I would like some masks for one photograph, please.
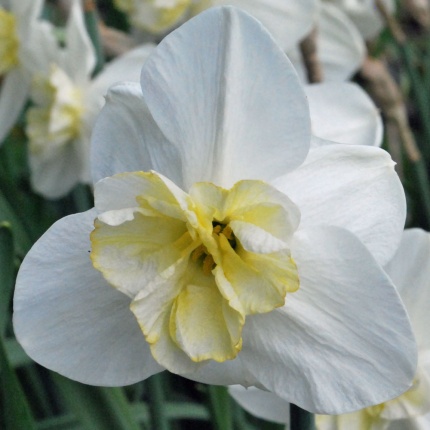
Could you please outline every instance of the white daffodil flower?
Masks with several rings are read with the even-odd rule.
[[[114,0],[115,5],[127,14],[132,24],[138,29],[154,34],[162,35],[176,27],[181,23],[195,16],[199,13],[211,7],[229,5],[241,8],[262,22],[285,51],[292,49],[305,35],[309,33],[316,18],[317,8],[317,0]]]
[[[311,148],[310,114],[305,95],[291,63],[260,23],[239,9],[224,7],[206,11],[166,37],[143,65],[140,84],[122,83],[111,88],[94,130],[92,140],[92,173],[95,184],[95,209],[64,218],[52,226],[27,254],[18,276],[14,302],[14,327],[18,339],[29,355],[43,365],[80,382],[99,385],[126,385],[166,369],[200,382],[227,385],[259,386],[312,412],[339,413],[384,402],[410,388],[416,368],[416,346],[407,316],[394,286],[381,268],[393,255],[399,243],[405,217],[405,197],[390,156],[380,148],[328,143]]]
[[[375,4],[375,0],[321,0],[327,3],[331,3],[345,12],[366,40],[375,38],[385,26],[382,17]],[[384,0],[384,4],[391,13],[394,13],[395,9],[395,0]]]
[[[5,138],[17,120],[23,108],[29,94],[31,77],[28,67],[32,65],[40,53],[41,46],[46,45],[50,32],[50,26],[38,20],[44,0],[0,0],[0,144],[2,144]]]
[[[395,399],[348,414],[340,415],[319,415],[316,420],[317,430],[427,430],[430,425],[430,343],[428,335],[428,328],[430,324],[428,309],[430,302],[430,234],[419,229],[411,229],[404,232],[400,246],[393,258],[384,268],[396,286],[405,304],[409,314],[417,341],[419,354],[418,369],[411,388]],[[228,390],[235,400],[251,414],[267,420],[288,425],[289,421],[289,404],[274,394],[254,388],[245,389],[239,386],[231,386]]]
[[[122,79],[138,81],[142,64],[153,48],[151,44],[137,48],[111,62],[94,80],[91,75],[96,63],[94,50],[85,28],[80,1],[74,1],[66,29],[65,39],[66,47],[62,48],[56,43],[53,33],[51,43],[46,45],[34,66],[31,93],[32,106],[27,113],[26,131],[29,141],[29,163],[31,171],[31,183],[34,190],[48,198],[58,198],[64,196],[79,182],[90,183],[89,162],[89,148],[91,131],[96,117],[104,103],[104,96],[109,86]]]

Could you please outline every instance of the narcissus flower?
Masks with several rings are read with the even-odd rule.
[[[31,77],[28,67],[32,66],[40,53],[40,48],[47,42],[51,29],[49,25],[38,20],[43,2],[42,0],[0,0],[0,145],[17,120],[26,102],[30,87]]]
[[[411,229],[404,232],[400,246],[393,258],[384,268],[394,282],[403,299],[409,313],[418,344],[419,356],[418,368],[412,387],[397,398],[349,414],[339,415],[318,415],[316,421],[317,430],[427,430],[430,424],[430,344],[428,336],[429,318],[428,308],[430,304],[430,234],[419,229]],[[254,388],[246,390],[239,386],[233,386],[228,388],[231,394],[239,404],[252,414],[269,421],[289,424],[289,404],[274,394]]]
[[[384,401],[403,392],[411,385],[416,365],[416,347],[407,316],[394,286],[381,268],[392,256],[399,243],[405,216],[405,196],[389,155],[380,148],[337,144],[318,139],[311,150],[310,112],[294,68],[266,30],[253,17],[229,6],[206,11],[166,37],[144,64],[140,84],[119,84],[112,87],[92,135],[92,172],[95,185],[95,209],[61,219],[33,246],[19,272],[14,303],[14,325],[17,337],[29,355],[43,365],[82,382],[99,385],[121,385],[133,383],[165,369],[201,382],[262,387],[311,411],[344,412]]]
[[[65,47],[60,47],[52,32],[50,42],[40,48],[38,60],[30,69],[32,77],[31,98],[33,104],[26,114],[26,131],[29,141],[29,162],[31,173],[31,183],[34,190],[48,198],[59,198],[68,193],[78,182],[85,183],[91,182],[89,164],[89,154],[90,136],[95,119],[104,103],[104,97],[109,86],[120,80],[133,80],[138,81],[141,67],[145,59],[153,48],[153,45],[145,45],[127,53],[113,61],[93,80],[91,76],[96,63],[95,53],[84,24],[82,8],[79,1],[73,1],[65,33]]]

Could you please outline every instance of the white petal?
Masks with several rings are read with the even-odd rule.
[[[357,29],[347,16],[338,9],[328,4],[323,3],[320,12],[320,17],[318,26],[319,36],[319,54],[323,67],[325,81],[334,81],[345,80],[349,78],[360,68],[364,61],[366,50],[364,41]]]
[[[242,9],[250,14],[260,21],[269,31],[283,50],[289,50],[294,46],[310,32],[316,17],[317,8],[315,0],[288,1],[282,0],[212,0],[213,5],[232,5]]]
[[[80,0],[73,0],[66,28],[66,43],[65,70],[70,77],[76,82],[81,83],[88,81],[96,63],[96,56],[94,48],[86,29],[84,21],[82,6]]]
[[[418,346],[420,350],[430,350],[430,339],[429,335],[430,321],[430,314],[429,310],[430,302],[430,234],[420,229],[412,229],[404,231],[401,243],[396,253],[393,258],[385,267],[388,274],[399,291],[402,298],[409,313],[411,321],[417,340]]]
[[[30,89],[30,76],[24,69],[16,67],[4,76],[3,81],[0,86],[0,145],[13,127],[23,109],[25,103]]]
[[[200,368],[189,374],[184,373],[181,375],[193,380],[204,383],[218,385],[229,385],[240,384],[245,387],[256,386],[261,387],[257,379],[245,368],[239,353],[239,356],[232,360],[226,361],[222,363],[218,363],[214,361],[209,362]]]
[[[329,4],[322,2],[320,9],[320,15],[317,24],[317,55],[322,66],[323,78],[324,81],[341,81],[349,79],[361,66],[365,58],[366,50],[364,41],[358,30],[348,17],[339,9]],[[297,48],[287,52],[296,68],[303,82],[307,81],[305,72],[300,53]]]
[[[142,71],[141,81],[144,98],[154,119],[167,138],[178,147],[184,166],[184,185],[186,189],[194,182],[210,181],[227,188],[240,179],[260,179],[267,180],[294,168],[302,162],[308,150],[310,141],[308,107],[294,69],[270,36],[258,22],[239,10],[231,7],[211,9],[198,15],[165,38],[147,61]]]
[[[228,386],[229,394],[234,398],[241,407],[251,414],[260,418],[282,424],[289,424],[289,414],[290,410],[289,403],[272,393],[252,387],[247,389],[238,385]]]
[[[137,171],[148,171],[152,169],[165,175],[179,186],[183,183],[182,178],[182,168],[178,153],[165,137],[154,122],[144,102],[139,83],[122,83],[114,86],[110,89],[106,98],[106,104],[102,110],[96,122],[92,136],[91,159],[93,181],[96,182],[105,177],[124,172]]]
[[[342,229],[329,227],[304,231],[297,234],[292,253],[298,267],[301,285],[297,292],[288,296],[284,307],[271,313],[247,317],[244,330],[241,357],[244,363],[266,388],[290,402],[312,412],[335,414],[344,413],[388,400],[400,394],[410,386],[416,369],[416,348],[408,318],[395,288],[364,246],[350,233]]]
[[[396,250],[400,241],[405,219],[406,207],[403,188],[397,175],[394,170],[394,163],[387,152],[375,147],[335,144],[312,149],[304,164],[295,171],[272,183],[288,196],[301,210],[301,228],[318,225],[332,225],[342,227],[354,233],[369,249],[380,264],[385,264],[392,256]]]
[[[48,155],[29,152],[29,163],[31,174],[31,186],[36,192],[49,199],[56,199],[66,195],[78,183],[82,173],[82,158],[80,153],[78,141],[72,141],[63,146],[51,150]]]
[[[98,74],[91,84],[91,90],[92,94],[96,94],[100,97],[105,96],[109,87],[114,84],[122,81],[139,82],[143,64],[156,46],[152,44],[145,44],[129,51],[122,55],[117,57],[112,61],[107,64],[100,74]]]
[[[62,67],[64,56],[61,49],[58,45],[55,33],[55,28],[50,22],[39,20],[30,24],[30,27],[25,27],[25,31],[20,36],[20,40],[24,41],[20,45],[19,55],[20,61],[26,69],[30,71],[32,75],[45,74],[49,74],[51,64],[55,63]]]
[[[374,38],[384,28],[384,23],[376,6],[374,0],[329,0],[344,11],[354,23],[357,27],[362,35],[366,40]],[[395,9],[395,0],[383,0],[383,2],[390,13],[394,13]]]
[[[357,84],[340,82],[309,85],[304,88],[308,98],[311,115],[312,132],[318,137],[340,143],[364,145],[381,146],[383,130],[381,117],[378,110],[370,98]]]
[[[135,319],[129,308],[130,302],[129,298],[108,285],[99,272],[93,268],[89,255],[90,246],[89,234],[93,227],[94,210],[67,217],[55,223],[32,248],[22,264],[17,281],[14,300],[14,330],[19,341],[29,355],[39,363],[68,377],[87,384],[112,386],[130,384],[146,378],[162,369],[153,359],[147,345]]]
[[[44,0],[21,0],[17,1],[13,0],[10,0],[11,11],[17,16],[24,18],[28,21],[27,22],[38,18],[42,11]]]

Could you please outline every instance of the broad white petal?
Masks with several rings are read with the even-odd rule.
[[[96,63],[96,56],[94,48],[86,29],[84,21],[82,6],[80,0],[73,0],[66,28],[66,42],[65,69],[68,75],[77,83],[83,83],[89,80],[90,75],[94,68]]]
[[[5,75],[0,86],[0,145],[13,127],[23,109],[25,103],[30,89],[30,75],[23,69],[18,67],[13,69]]]
[[[364,61],[366,50],[364,40],[354,25],[342,11],[331,5],[323,3],[320,12],[320,18],[318,22],[319,39],[319,53],[320,59],[323,65],[324,81],[336,81],[349,79],[361,66]]]
[[[268,180],[294,168],[302,162],[308,151],[310,140],[309,112],[305,98],[293,67],[265,29],[254,19],[240,10],[230,7],[211,9],[198,15],[165,38],[144,65],[141,78],[143,96],[154,119],[167,138],[177,147],[184,165],[184,185],[186,190],[193,182],[210,181],[227,188],[240,179],[259,179]]]
[[[332,225],[342,227],[354,233],[369,249],[380,264],[385,264],[394,254],[400,242],[404,224],[406,211],[404,192],[399,179],[394,170],[394,163],[387,152],[375,147],[335,144],[312,149],[304,164],[293,172],[277,180],[272,183],[288,196],[301,210],[301,228],[318,225]]]
[[[240,356],[247,367],[266,388],[290,402],[312,412],[335,414],[344,413],[388,400],[399,395],[410,387],[416,368],[416,346],[407,316],[397,292],[389,279],[364,246],[348,231],[333,227],[311,229],[297,233],[291,252],[298,266],[301,286],[297,292],[288,296],[284,307],[267,314],[248,316],[243,333],[243,349]]]
[[[183,185],[182,176],[182,166],[177,149],[167,140],[153,120],[144,102],[139,84],[130,82],[115,85],[110,89],[106,98],[106,103],[96,122],[92,136],[91,157],[92,175],[94,183],[103,178],[118,173],[134,171],[147,171],[152,169],[165,175],[179,186]]]
[[[251,414],[260,418],[282,424],[289,424],[289,414],[290,410],[289,403],[272,393],[258,389],[254,387],[250,387],[247,389],[238,385],[228,386],[229,394],[234,398],[239,405]]]
[[[417,340],[418,346],[420,350],[430,350],[430,338],[429,334],[430,322],[430,314],[429,310],[430,302],[430,234],[420,229],[409,229],[404,232],[399,248],[393,258],[385,267],[386,271],[393,281],[399,292],[409,313],[411,321]]]
[[[302,40],[310,31],[316,18],[317,6],[317,2],[313,0],[290,1],[282,0],[212,0],[213,6],[224,5],[232,5],[242,9],[250,14],[260,21],[266,27],[283,50],[289,50]]]
[[[332,141],[349,144],[377,146],[381,146],[383,130],[381,117],[378,110],[370,98],[361,87],[355,84],[338,82],[310,85],[304,87],[308,99],[311,115],[312,132],[318,137]]]
[[[317,55],[322,67],[323,81],[343,81],[349,79],[361,66],[364,60],[366,52],[364,40],[355,26],[349,19],[348,16],[339,9],[322,1],[320,9],[320,15],[317,24]],[[306,74],[299,49],[294,47],[288,54],[303,82],[307,82]]]
[[[14,328],[17,338],[28,354],[39,363],[70,378],[87,384],[111,386],[130,384],[146,378],[162,369],[153,359],[133,314],[129,310],[130,299],[110,286],[92,266],[89,255],[90,246],[89,235],[96,215],[93,210],[83,213],[66,217],[54,224],[33,247],[25,258],[18,275],[14,299]]]
[[[31,186],[36,192],[49,199],[56,199],[66,195],[79,181],[83,170],[82,160],[79,148],[80,142],[76,140],[68,143],[49,152],[49,155],[34,153],[29,152],[29,163],[31,174]]]

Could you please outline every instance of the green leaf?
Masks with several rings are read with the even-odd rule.
[[[15,368],[25,366],[33,363],[32,359],[27,355],[21,345],[13,338],[8,338],[4,340],[4,344],[10,364]]]
[[[54,373],[51,374],[59,391],[69,411],[74,413],[85,429],[92,430],[140,430],[140,427],[132,413],[132,409],[128,402],[122,389],[118,388],[95,387],[81,384]]]
[[[4,409],[3,414],[5,422],[4,425],[4,430],[14,430],[18,429],[35,430],[36,428],[28,403],[18,379],[7,358],[2,338],[0,336],[0,373],[2,400],[2,404]]]
[[[6,336],[5,335],[6,328],[10,317],[9,308],[13,290],[15,269],[14,271],[14,247],[12,233],[9,223],[2,222],[4,223],[0,223],[0,337]]]

